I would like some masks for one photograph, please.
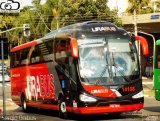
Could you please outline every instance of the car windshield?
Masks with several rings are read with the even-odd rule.
[[[79,66],[80,74],[82,79],[84,83],[99,84],[105,85],[112,84],[118,84],[125,83],[132,80],[131,77],[139,73],[137,56],[135,46],[127,37],[119,36],[111,36],[109,37],[96,37],[81,39],[78,40],[79,50],[80,59],[79,60]]]

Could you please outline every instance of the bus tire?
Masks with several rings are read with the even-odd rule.
[[[63,98],[60,98],[59,103],[59,117],[64,119],[67,118],[67,114],[66,103]]]
[[[26,98],[23,94],[21,98],[21,103],[23,112],[27,112],[26,113],[29,111],[29,107],[27,105]]]
[[[115,113],[109,113],[109,116],[114,117],[119,117],[121,114],[121,112],[117,112]]]

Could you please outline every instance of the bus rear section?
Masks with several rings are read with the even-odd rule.
[[[160,77],[159,79],[160,75],[160,40],[158,40],[155,42],[154,57],[154,83],[155,95],[155,99],[159,101],[160,101]]]
[[[113,113],[119,114],[123,112],[133,111],[142,109],[144,101],[142,83],[140,72],[138,56],[135,44],[135,40],[139,40],[141,42],[144,53],[147,54],[147,47],[145,39],[140,37],[131,37],[125,30],[118,28],[113,24],[105,22],[93,21],[95,22],[86,22],[63,28],[62,27],[60,32],[56,31],[48,34],[42,38],[35,41],[37,43],[23,48],[15,47],[12,51],[12,56],[11,79],[12,98],[18,105],[22,105],[22,108],[30,107],[46,108],[48,109],[59,110],[59,115],[63,117],[69,112],[80,114],[96,114]],[[28,49],[25,56],[23,53],[24,60],[20,63],[25,62],[25,65],[16,66],[14,62],[17,62],[16,58],[21,56],[14,56],[19,52],[26,50],[24,49]]]
[[[37,44],[37,41],[33,41],[14,48],[12,49],[11,54],[12,61],[11,62],[11,91],[12,99],[17,105],[22,106],[22,108],[25,112],[29,111],[29,107],[33,107],[50,109],[54,109],[58,110],[58,104],[54,103],[57,101],[59,92],[60,93],[61,91],[62,93],[60,83],[56,73],[55,66],[53,59],[54,55],[53,54],[53,41],[51,40],[52,41],[47,41],[44,43]]]

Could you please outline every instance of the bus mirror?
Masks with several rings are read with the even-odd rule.
[[[78,43],[76,39],[74,38],[72,38],[70,44],[71,49],[71,53],[72,57],[77,58],[78,58]]]
[[[145,38],[141,36],[135,36],[135,40],[139,41],[141,45],[142,49],[142,52],[144,56],[150,55],[149,54],[149,49],[147,40]]]

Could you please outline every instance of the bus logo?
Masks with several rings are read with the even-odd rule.
[[[55,88],[53,84],[52,83],[53,79],[54,81],[54,76],[51,74],[47,75],[41,75],[33,76],[29,75],[26,77],[27,87],[25,90],[26,95],[29,100],[31,100],[32,97],[34,97],[37,101],[38,97],[45,98],[50,98],[54,99],[55,97]]]
[[[108,93],[108,89],[93,89],[95,90],[91,90],[92,95],[93,94],[100,93]]]
[[[116,31],[116,28],[114,27],[93,27],[95,28],[91,28],[92,32],[96,32],[101,31],[99,32],[106,31]]]

